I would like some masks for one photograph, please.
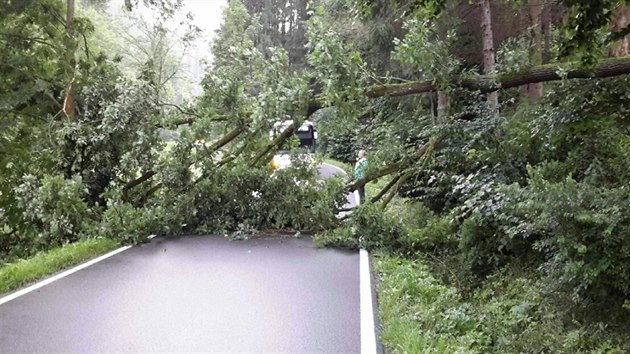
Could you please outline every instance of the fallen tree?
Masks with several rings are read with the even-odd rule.
[[[417,162],[431,154],[435,149],[436,145],[440,139],[438,138],[431,138],[428,142],[423,145],[411,156],[408,159],[399,161],[386,166],[376,171],[368,172],[364,178],[350,183],[345,187],[352,192],[364,186],[369,182],[379,178],[400,172],[416,163]],[[390,189],[395,184],[388,184],[380,194],[376,200],[377,200]]]
[[[517,87],[522,85],[541,82],[556,81],[564,79],[580,79],[603,78],[630,74],[630,57],[604,59],[593,67],[578,67],[578,63],[549,64],[532,67],[521,72],[497,75],[483,75],[471,77],[455,77],[450,82],[452,86],[485,93]],[[391,84],[372,86],[366,90],[366,95],[371,98],[403,96],[437,91],[439,89],[430,81],[417,81],[400,84]]]

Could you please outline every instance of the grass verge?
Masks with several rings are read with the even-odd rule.
[[[38,254],[31,258],[17,261],[0,267],[0,294],[8,292],[57,272],[65,268],[79,263],[112,250],[120,246],[119,243],[110,239],[88,239],[83,240],[44,252]]]
[[[382,254],[377,254],[375,264],[375,269],[380,279],[377,288],[379,296],[379,310],[383,328],[381,335],[382,343],[394,353],[476,353],[481,351],[473,350],[475,341],[483,340],[475,330],[478,326],[469,314],[469,309],[463,304],[455,289],[442,284],[431,275],[427,266],[420,262]]]
[[[559,295],[542,293],[534,273],[530,278],[520,274],[522,270],[499,273],[485,280],[479,287],[465,297],[454,287],[436,278],[428,260],[402,258],[381,253],[376,255],[374,264],[380,280],[377,286],[379,305],[379,313],[383,327],[381,340],[391,353],[488,353],[493,354],[516,353],[550,353],[571,354],[580,353],[603,354],[619,354],[628,353],[628,331],[619,332],[600,323],[586,323],[578,321],[571,313],[567,314],[548,300]],[[570,304],[570,298],[558,303],[566,305]]]

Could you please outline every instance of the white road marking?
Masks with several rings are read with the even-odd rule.
[[[342,169],[336,166],[323,162],[322,161],[322,165],[325,165],[334,169],[335,169],[339,170],[342,174],[346,174],[346,172]]]
[[[361,327],[361,354],[377,354],[376,344],[376,340],[374,319],[370,270],[368,254],[367,250],[361,249],[360,252],[360,305]]]
[[[1,305],[17,298],[40,288],[60,279],[77,272],[92,265],[126,250],[132,247],[130,246],[124,246],[99,257],[79,265],[54,276],[41,281],[21,290],[17,291],[6,296],[0,299],[0,305]]]
[[[360,306],[361,328],[361,354],[377,354],[377,345],[374,318],[370,267],[369,262],[368,251],[364,249],[360,249]],[[355,201],[355,205],[359,206],[360,200],[358,190],[355,190],[353,194]],[[336,169],[346,174],[342,169],[326,163],[321,163]]]

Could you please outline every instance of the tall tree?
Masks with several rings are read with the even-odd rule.
[[[295,67],[301,67],[305,66],[306,24],[309,16],[307,10],[307,0],[267,0],[263,1],[257,0],[246,0],[242,3],[252,17],[258,17],[262,30],[255,38],[256,45],[268,58],[272,55],[268,48],[275,47],[282,47],[287,51],[291,64]]]
[[[622,31],[627,28],[630,24],[630,8],[625,5],[619,4],[615,10],[615,13],[611,25],[611,32],[617,32]],[[630,54],[630,35],[626,35],[612,48],[610,52],[610,56],[616,57],[625,56]]]
[[[76,113],[74,92],[75,68],[76,63],[74,58],[75,54],[74,25],[74,20],[75,4],[74,0],[67,0],[66,26],[67,34],[67,52],[70,77],[66,92],[63,108],[63,112],[69,117],[74,117]]]
[[[527,4],[529,11],[530,25],[532,41],[533,42],[530,48],[530,64],[535,66],[543,63],[542,51],[543,47],[542,18],[544,4],[543,0],[528,0]],[[539,83],[533,83],[528,85],[528,90],[530,102],[534,103],[538,102],[543,95],[543,85],[540,81]]]
[[[495,71],[495,57],[493,37],[491,11],[490,0],[480,0],[479,4],[480,4],[482,11],[482,18],[481,22],[483,46],[484,68],[484,73],[487,75],[492,75]],[[487,100],[490,107],[495,111],[498,107],[498,94],[496,91],[487,94]]]

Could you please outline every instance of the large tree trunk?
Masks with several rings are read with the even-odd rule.
[[[480,0],[480,3],[482,11],[482,19],[481,24],[483,40],[484,73],[487,75],[492,75],[495,71],[495,57],[493,40],[492,23],[490,3],[490,0]],[[498,106],[498,93],[494,91],[487,94],[487,101],[491,109],[496,110]]]
[[[536,66],[522,72],[502,75],[488,75],[453,79],[451,85],[485,93],[493,92],[502,89],[512,88],[531,83],[553,81],[564,79],[593,78],[602,78],[630,74],[630,57],[604,59],[593,68],[581,68],[579,63],[553,64]],[[413,82],[402,84],[378,85],[369,88],[365,94],[370,98],[388,96],[393,97],[438,91],[429,80],[422,82]],[[559,75],[560,69],[565,72],[565,76]]]
[[[553,4],[545,3],[543,10],[542,20],[543,42],[543,54],[542,56],[543,64],[549,63],[551,60],[551,53],[552,27],[552,10]]]
[[[543,42],[542,37],[542,12],[544,4],[542,0],[528,0],[527,4],[529,9],[530,24],[532,33],[533,45],[530,49],[530,63],[535,66],[542,64],[542,46]],[[529,84],[528,87],[529,99],[531,103],[537,103],[543,95],[543,86],[542,82]]]
[[[68,37],[67,40],[67,58],[70,69],[71,75],[66,91],[66,95],[63,106],[63,112],[69,117],[74,117],[76,113],[75,104],[73,82],[74,84],[74,72],[76,63],[74,58],[75,52],[73,23],[74,19],[74,9],[75,7],[74,0],[67,0],[66,28]]]
[[[437,121],[440,123],[444,123],[449,113],[449,100],[448,93],[445,91],[441,91],[441,90],[437,92]]]
[[[611,24],[611,31],[616,32],[620,31],[626,28],[630,23],[630,8],[624,5],[619,5],[615,11],[614,18]],[[630,36],[624,36],[615,47],[610,50],[610,56],[615,57],[625,56],[630,54]]]

